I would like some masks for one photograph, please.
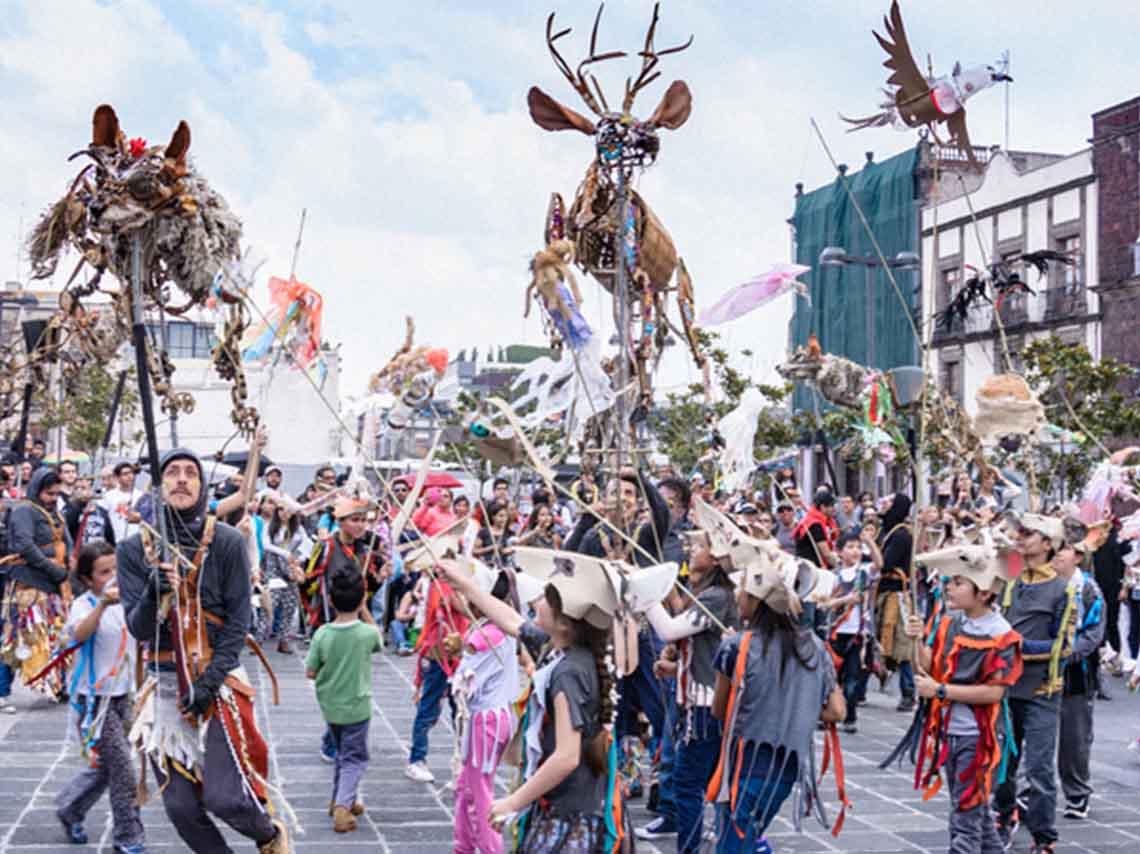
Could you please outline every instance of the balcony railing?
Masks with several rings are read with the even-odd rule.
[[[1003,301],[999,312],[1002,324],[1007,327],[1025,323],[1028,319],[1028,305],[1024,293],[1008,295]]]
[[[1045,293],[1046,300],[1045,313],[1045,320],[1056,320],[1071,317],[1079,317],[1087,314],[1088,308],[1087,294],[1083,288],[1065,287],[1065,286],[1046,289]]]
[[[967,327],[965,322],[958,315],[954,315],[948,323],[941,323],[935,329],[933,339],[937,341],[952,338],[963,335],[967,332]]]

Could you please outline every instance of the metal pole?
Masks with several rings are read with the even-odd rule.
[[[62,416],[64,401],[64,384],[63,363],[61,359],[58,365],[57,375],[58,389],[58,403],[60,415]],[[57,451],[57,459],[60,464],[63,460],[64,444],[64,425],[61,416],[56,431]]]
[[[165,553],[166,530],[161,491],[161,471],[154,413],[154,407],[146,356],[147,338],[143,315],[143,296],[142,289],[143,265],[141,237],[137,234],[132,237],[131,294],[132,331],[137,377],[148,455],[151,482],[150,486],[155,514],[155,524],[160,534],[163,555]]]
[[[866,264],[867,278],[865,322],[866,326],[868,362],[868,367],[874,369],[876,365],[875,328],[875,304],[874,279],[876,266],[873,260],[868,259],[863,262]]]
[[[617,244],[615,248],[616,273],[614,296],[618,303],[617,309],[619,342],[618,395],[615,405],[618,427],[617,444],[617,468],[620,470],[628,444],[628,423],[629,415],[626,390],[629,380],[629,362],[631,355],[631,346],[629,324],[629,306],[628,277],[625,265],[625,252],[628,198],[628,192],[625,170],[620,163],[616,168],[617,180],[617,206],[619,221]],[[619,472],[614,472],[616,478]]]
[[[179,447],[177,428],[178,415],[175,408],[171,413],[168,420],[170,435],[171,449]],[[168,341],[168,330],[167,321],[164,314],[160,311],[160,318],[159,327],[162,346],[164,352],[169,352]],[[192,337],[191,342],[192,353],[196,336],[196,328],[192,327],[191,332]]]

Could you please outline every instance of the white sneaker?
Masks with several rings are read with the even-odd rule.
[[[404,772],[406,777],[416,782],[425,783],[432,783],[435,779],[434,774],[427,768],[425,763],[421,761],[415,763],[411,763],[406,766]]]
[[[9,699],[5,697],[6,698],[0,698],[0,713],[14,715],[17,713],[17,709],[15,705],[11,703]]]

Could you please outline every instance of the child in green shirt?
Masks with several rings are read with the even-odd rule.
[[[335,620],[320,627],[313,638],[305,664],[307,677],[315,680],[317,697],[324,718],[333,736],[336,752],[332,797],[329,808],[336,832],[344,833],[357,829],[356,816],[363,814],[364,806],[358,796],[358,788],[369,761],[368,734],[372,707],[371,686],[371,655],[383,649],[380,634],[376,626],[359,621],[358,614],[366,594],[363,575],[350,566],[335,571],[329,582],[330,598],[336,612]]]

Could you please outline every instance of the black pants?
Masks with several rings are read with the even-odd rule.
[[[845,723],[852,724],[857,721],[857,705],[859,698],[863,670],[862,663],[862,649],[863,645],[861,635],[837,634],[832,644],[832,648],[842,661],[837,674],[837,680],[843,691],[847,708]]]
[[[1129,648],[1126,652],[1128,658],[1135,660],[1140,656],[1140,600],[1135,599],[1130,596],[1123,605],[1129,608],[1130,624],[1128,639],[1128,644]]]

